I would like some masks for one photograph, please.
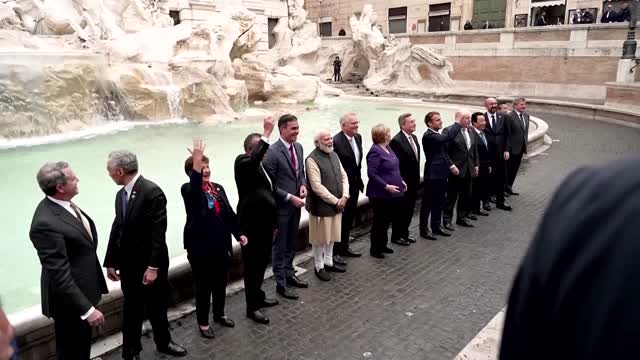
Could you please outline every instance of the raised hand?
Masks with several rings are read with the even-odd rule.
[[[274,116],[265,116],[263,122],[263,131],[264,129],[263,135],[264,137],[269,138],[275,126],[275,120]]]
[[[202,171],[203,164],[202,160],[206,146],[202,140],[197,138],[193,140],[193,150],[189,150],[192,155],[193,159],[193,170],[199,173]]]

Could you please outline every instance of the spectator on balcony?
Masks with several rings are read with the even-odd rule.
[[[582,24],[589,24],[594,23],[595,20],[592,13],[591,12],[587,10],[583,10],[583,13],[581,21]]]
[[[583,17],[582,9],[579,9],[575,11],[571,18],[570,23],[571,24],[578,24],[582,23],[582,15]]]
[[[470,20],[467,20],[465,24],[464,25],[464,30],[473,30],[473,28],[472,24]]]
[[[628,6],[628,3],[624,3],[621,8],[620,12],[617,15],[617,21],[620,22],[625,22],[630,21],[630,10]]]
[[[616,22],[617,18],[617,13],[613,9],[612,5],[608,4],[610,5],[607,5],[607,9],[603,14],[601,18],[601,23],[609,23]]]
[[[536,19],[535,24],[535,26],[546,26],[548,25],[546,16],[546,12],[543,11]]]

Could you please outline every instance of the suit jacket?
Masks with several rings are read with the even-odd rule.
[[[187,216],[184,231],[184,247],[189,254],[206,255],[215,252],[232,252],[231,234],[238,240],[240,236],[238,217],[232,208],[222,185],[216,183],[212,184],[220,196],[219,215],[215,215],[215,209],[209,209],[207,196],[202,190],[202,174],[196,171],[191,171],[190,182],[182,185],[181,190]]]
[[[454,141],[448,143],[446,153],[449,166],[456,165],[460,173],[459,177],[470,176],[474,175],[473,168],[475,167],[479,167],[479,157],[478,155],[476,138],[473,134],[474,130],[470,128],[467,129],[471,145],[469,149],[467,147],[464,135],[462,131],[455,137]],[[447,132],[448,128],[443,131]]]
[[[400,171],[402,177],[406,183],[409,191],[414,192],[416,191],[420,184],[420,146],[417,137],[413,134],[409,135],[411,136],[416,147],[416,152],[414,152],[409,141],[403,131],[399,131],[393,138],[390,143],[390,147],[399,159]]]
[[[526,112],[522,114],[525,121],[526,125],[520,119],[515,111],[511,111],[508,115],[509,118],[506,123],[507,127],[507,132],[508,138],[507,142],[508,152],[515,154],[527,154],[527,143],[529,127],[529,116]]]
[[[640,291],[637,260],[640,256],[640,228],[634,223],[640,213],[640,172],[636,171],[640,165],[640,157],[634,157],[611,161],[603,165],[583,167],[567,176],[549,203],[534,237],[516,275],[508,302],[500,353],[500,359],[536,360],[541,359],[622,359],[632,357],[638,342],[637,335],[640,331]],[[602,189],[607,189],[604,197]]]
[[[236,158],[234,166],[234,174],[239,196],[239,200],[237,208],[240,226],[240,233],[251,234],[253,229],[258,232],[274,230],[277,226],[275,192],[275,180],[271,178],[265,168],[261,166],[261,162],[269,148],[269,144],[261,139],[255,146],[251,155],[241,154]]]
[[[166,198],[160,187],[154,183],[140,176],[134,185],[127,205],[126,218],[123,218],[122,205],[122,195],[124,188],[119,189],[115,197],[115,216],[112,226],[107,252],[105,257],[104,266],[119,269],[127,269],[143,271],[148,267],[153,267],[167,269],[169,265],[169,259],[166,238],[167,219],[166,214]]]
[[[374,143],[366,156],[368,176],[369,180],[367,185],[366,194],[369,198],[383,198],[402,197],[405,190],[403,180],[400,171],[399,161],[392,149],[388,147],[389,152],[385,151],[380,145]],[[397,185],[401,191],[397,193],[391,193],[385,189],[385,185]]]
[[[286,199],[288,194],[299,196],[299,191],[301,186],[306,184],[306,178],[304,166],[303,148],[297,141],[293,144],[296,152],[297,162],[297,171],[294,171],[290,158],[290,151],[280,139],[270,146],[263,161],[263,165],[268,172],[271,178],[275,180],[276,196],[276,203],[279,210],[290,210],[295,208]]]
[[[83,212],[90,225],[92,239],[81,222],[60,205],[45,197],[37,207],[34,214],[29,235],[32,242],[37,251],[42,266],[41,279],[41,294],[42,312],[45,316],[54,317],[61,315],[75,316],[79,318],[100,301],[102,294],[108,293],[107,287],[96,252],[98,240],[95,224],[89,216]]]
[[[489,150],[488,139],[486,145],[476,130],[472,129],[472,134],[474,135],[477,146],[477,149],[479,165],[482,168],[489,167],[493,159],[492,155]],[[486,133],[484,138],[487,139]]]
[[[424,133],[422,140],[426,160],[424,174],[424,179],[447,179],[450,173],[449,164],[447,160],[446,149],[447,143],[452,142],[459,133],[460,133],[461,127],[458,123],[453,123],[447,130],[441,134],[429,129]]]
[[[507,132],[505,121],[506,123],[506,114],[502,112],[495,112],[495,124],[493,127],[491,124],[491,118],[489,112],[484,113],[486,119],[487,125],[484,130],[487,139],[489,143],[489,147],[492,154],[495,156],[502,154],[506,151],[506,130]]]
[[[601,19],[601,23],[607,23],[616,22],[617,18],[617,14],[614,10],[610,11],[606,10],[608,11],[604,11],[602,16]]]
[[[338,156],[343,167],[348,176],[350,195],[355,196],[364,190],[364,183],[361,174],[361,168],[363,156],[362,143],[362,138],[360,134],[356,134],[354,137],[359,153],[358,159],[356,160],[355,155],[347,138],[343,132],[340,132],[333,137],[334,151]]]

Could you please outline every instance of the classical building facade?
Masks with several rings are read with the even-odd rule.
[[[546,25],[568,24],[573,23],[576,17],[574,13],[579,9],[588,9],[593,16],[593,23],[600,23],[603,9],[607,10],[607,5],[611,5],[615,11],[631,0],[606,1],[600,0],[363,0],[305,0],[305,7],[309,13],[308,19],[318,23],[318,30],[321,36],[338,36],[350,34],[349,18],[354,15],[358,16],[365,4],[371,4],[378,15],[378,25],[384,34],[402,33],[406,34],[445,31],[463,30],[466,22],[470,21],[474,29],[534,26],[544,12],[543,21]]]

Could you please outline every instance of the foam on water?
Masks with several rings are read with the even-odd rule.
[[[64,133],[26,138],[18,138],[12,139],[0,138],[0,150],[22,147],[26,147],[50,144],[59,143],[81,139],[89,139],[101,135],[109,134],[129,130],[135,127],[187,123],[188,119],[175,118],[161,121],[128,121],[106,122],[102,124],[84,129],[71,131]]]

